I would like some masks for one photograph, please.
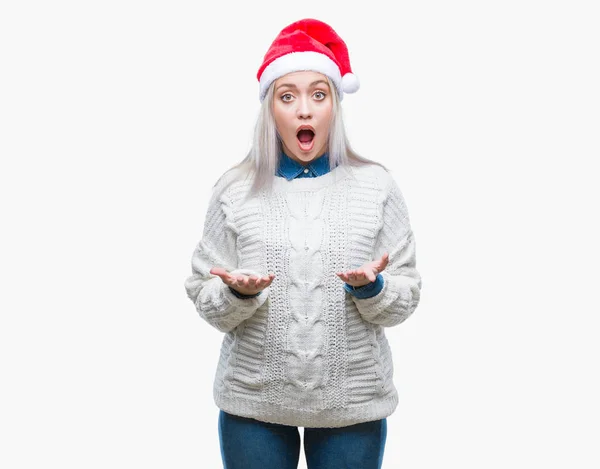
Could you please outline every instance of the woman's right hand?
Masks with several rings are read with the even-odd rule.
[[[226,269],[219,267],[213,267],[210,271],[211,274],[219,276],[223,282],[240,293],[246,295],[252,295],[261,291],[271,284],[276,275],[270,274],[267,276],[259,277],[255,275],[250,276],[242,274],[230,274]]]

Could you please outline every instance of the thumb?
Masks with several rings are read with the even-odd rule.
[[[373,262],[375,273],[379,273],[385,269],[389,261],[389,255],[388,253],[384,253],[381,257],[381,258]]]
[[[227,270],[221,267],[214,267],[210,269],[210,273],[214,275],[216,275],[222,278],[224,277],[222,276],[226,276],[229,274]]]

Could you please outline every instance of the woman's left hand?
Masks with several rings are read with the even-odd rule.
[[[385,252],[379,260],[368,262],[359,268],[353,270],[349,270],[345,272],[337,272],[336,275],[345,282],[354,287],[360,287],[375,281],[377,274],[384,270],[388,263],[389,259],[389,254]]]

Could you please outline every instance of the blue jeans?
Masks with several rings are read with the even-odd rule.
[[[219,414],[218,423],[219,438],[224,469],[297,469],[300,455],[300,434],[297,427],[264,422],[249,418],[233,415],[221,410]],[[387,420],[384,419],[336,428],[304,428],[304,449],[308,469],[381,469],[387,433]]]

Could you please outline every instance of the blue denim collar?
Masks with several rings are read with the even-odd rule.
[[[325,174],[330,171],[329,164],[329,159],[328,152],[326,152],[322,155],[309,163],[305,166],[286,155],[285,152],[281,151],[277,173],[278,176],[283,177],[290,180],[307,173],[304,173],[305,168],[309,168],[309,172],[306,177],[317,177]]]

